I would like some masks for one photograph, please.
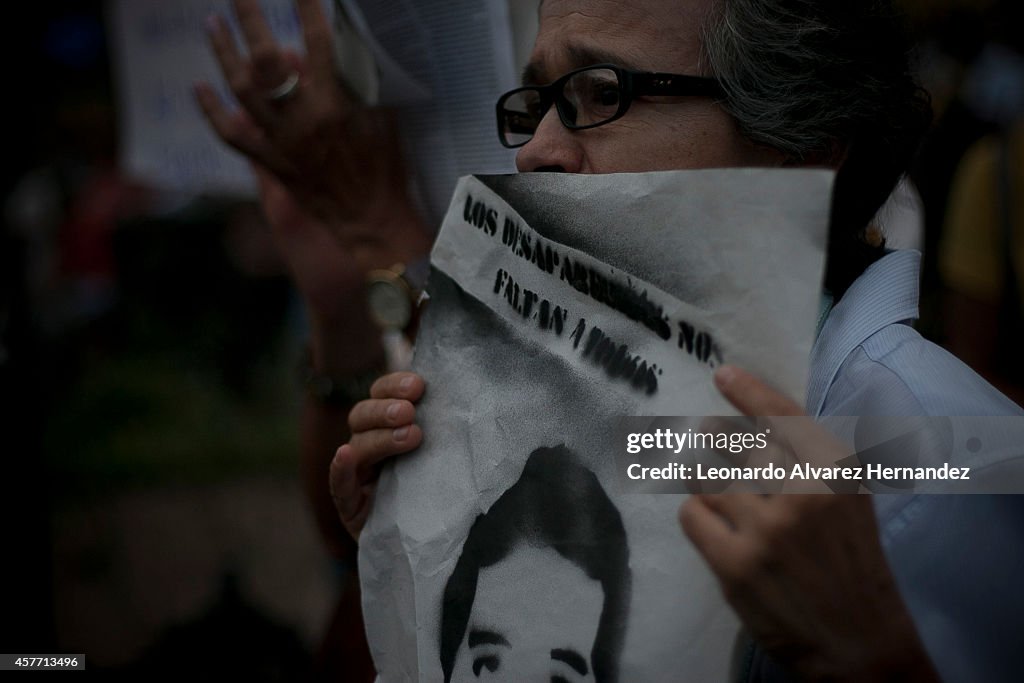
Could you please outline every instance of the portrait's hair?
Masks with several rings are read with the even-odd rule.
[[[884,253],[880,244],[865,239],[865,229],[905,173],[931,121],[930,99],[913,75],[910,60],[911,45],[904,23],[890,0],[720,0],[702,25],[703,71],[722,79],[726,95],[724,105],[748,139],[784,152],[793,164],[839,165],[834,192],[826,285],[838,299],[861,272]]]
[[[621,516],[593,472],[582,465],[565,446],[540,448],[531,453],[519,480],[502,495],[489,510],[476,518],[465,541],[460,557],[446,585],[442,608],[440,657],[445,680],[450,682],[458,651],[465,635],[476,592],[479,571],[500,562],[520,546],[549,547],[581,569],[590,578],[599,582],[603,590],[604,601],[596,637],[590,657],[597,683],[613,683],[617,680],[618,662],[625,633],[631,586],[628,543]]]

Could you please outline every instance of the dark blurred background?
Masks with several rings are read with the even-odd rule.
[[[144,678],[189,676],[205,679],[214,669],[258,680],[305,679],[338,597],[340,572],[322,547],[298,484],[298,412],[301,396],[297,375],[303,332],[301,312],[257,206],[240,200],[182,196],[142,186],[118,171],[117,116],[102,1],[18,3],[4,30],[6,136],[0,184],[0,388],[3,408],[2,455],[4,565],[0,651],[85,653],[91,671],[147,672]]]
[[[118,119],[102,1],[48,0],[13,5],[4,24],[6,141],[0,175],[0,393],[4,428],[0,435],[4,557],[1,651],[86,653],[91,671],[177,675],[184,660],[231,663],[225,670],[257,680],[301,680],[309,676],[343,582],[343,569],[334,565],[318,538],[298,481],[298,413],[301,397],[296,371],[304,340],[302,313],[257,206],[241,200],[177,195],[141,185],[120,172],[117,163]],[[960,192],[959,215],[995,214],[998,225],[1015,220],[1001,205],[1015,203],[1013,130],[1024,113],[1024,63],[1020,1],[903,0],[918,42],[921,77],[933,95],[937,118],[912,174],[913,189],[894,210],[892,242],[924,250],[922,333],[953,348],[1019,401],[1015,372],[1000,361],[1000,343],[974,343],[978,335],[1015,340],[1006,330],[1021,322],[1013,262],[1019,247],[995,237],[996,255],[964,267],[948,245],[964,241],[949,235],[950,197]],[[972,185],[962,164],[973,155],[977,167],[996,166]],[[1003,268],[981,287],[969,276],[989,263]],[[985,162],[985,149],[1004,161]]]

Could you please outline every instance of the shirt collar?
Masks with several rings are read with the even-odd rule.
[[[921,253],[910,250],[899,250],[888,254],[867,268],[833,307],[820,331],[811,353],[810,373],[806,407],[810,415],[819,416],[829,388],[845,359],[866,339],[888,325],[918,318],[919,277]]]

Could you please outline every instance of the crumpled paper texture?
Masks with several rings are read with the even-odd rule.
[[[679,529],[676,516],[682,495],[625,495],[616,490],[612,418],[625,415],[735,415],[712,385],[712,371],[721,361],[741,365],[802,403],[821,290],[833,174],[826,171],[791,169],[732,169],[582,176],[546,173],[462,178],[433,251],[428,303],[418,337],[414,367],[428,383],[417,417],[425,436],[421,448],[384,466],[371,516],[360,540],[360,569],[367,634],[381,681],[444,681],[439,652],[442,597],[471,526],[518,480],[529,455],[537,448],[565,445],[596,475],[621,515],[628,539],[631,598],[618,669],[618,681],[720,681],[729,677],[740,627],[708,569]],[[577,288],[563,270],[566,261],[595,274]],[[623,298],[641,296],[654,320],[638,320]],[[699,353],[686,343],[702,331],[714,344],[714,353]],[[632,382],[622,376],[633,373],[649,381]],[[560,329],[552,322],[557,308],[563,320]]]

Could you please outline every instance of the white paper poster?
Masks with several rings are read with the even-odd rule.
[[[370,519],[359,542],[366,631],[382,681],[557,680],[576,681],[725,681],[730,673],[739,623],[723,601],[715,579],[677,526],[681,495],[621,493],[611,437],[616,416],[736,414],[712,386],[712,369],[725,362],[745,367],[802,403],[820,298],[832,174],[813,170],[709,170],[591,176],[544,174],[464,178],[458,186],[433,252],[428,305],[417,341],[415,367],[428,384],[417,414],[425,435],[422,447],[383,469]]]

